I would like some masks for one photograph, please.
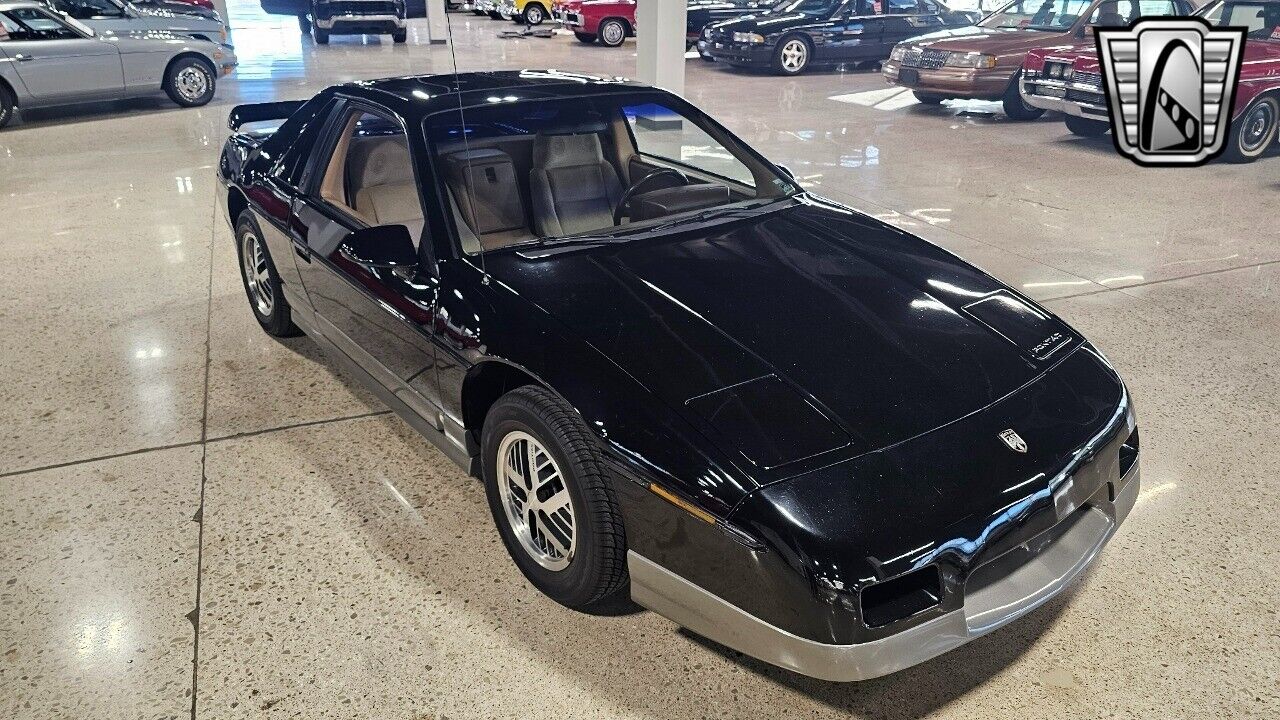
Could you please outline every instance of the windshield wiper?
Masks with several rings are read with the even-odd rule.
[[[723,206],[704,210],[689,216],[675,219],[660,224],[648,229],[645,234],[659,232],[680,225],[692,223],[700,223],[715,219],[735,219],[750,216],[759,210],[783,200],[791,199],[791,195],[782,197],[772,198],[749,206],[727,209]]]

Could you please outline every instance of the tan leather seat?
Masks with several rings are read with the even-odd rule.
[[[578,134],[552,134],[535,136],[530,186],[535,228],[542,237],[554,237],[613,227],[613,213],[623,191],[616,170],[604,157],[599,136],[594,131]]]
[[[455,213],[461,219],[457,223],[464,251],[470,253],[494,249],[532,238],[527,228],[525,210],[512,159],[507,153],[492,147],[449,153],[444,158],[446,181]]]
[[[349,192],[356,212],[371,225],[406,225],[417,244],[424,226],[424,218],[406,138],[400,135],[359,137],[353,139],[348,162]]]

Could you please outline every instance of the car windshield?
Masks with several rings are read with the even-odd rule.
[[[820,15],[828,13],[840,4],[840,0],[782,0],[771,8],[772,12],[779,13],[798,13]]]
[[[1215,27],[1225,26],[1244,27],[1248,29],[1247,39],[1280,42],[1280,2],[1266,2],[1258,0],[1227,0],[1207,5],[1198,14]]]
[[[677,98],[666,94],[639,92],[622,96],[521,101],[514,95],[492,96],[485,105],[431,115],[423,125],[430,144],[435,177],[442,179],[440,191],[450,206],[464,251],[475,253],[516,245],[608,238],[625,239],[678,222],[699,222],[750,211],[801,192],[795,181],[781,173],[738,140]]]
[[[986,28],[1001,29],[1026,29],[1048,31],[1064,31],[1072,27],[1092,4],[1092,0],[1014,0],[981,21],[979,25]]]

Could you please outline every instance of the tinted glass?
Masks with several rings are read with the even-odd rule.
[[[1069,29],[1091,5],[1091,0],[1015,0],[979,23],[982,27],[997,28],[1024,28],[1051,31],[1063,31]]]
[[[6,12],[6,14],[14,27],[10,30],[8,24],[6,27],[12,40],[42,40],[75,39],[81,37],[75,31],[55,18],[41,11],[31,8],[17,8]]]
[[[294,187],[301,186],[304,171],[320,130],[328,117],[331,106],[331,100],[327,98],[313,98],[286,120],[272,137],[264,143],[263,150],[269,158],[278,154],[280,158],[274,167],[272,173]]]

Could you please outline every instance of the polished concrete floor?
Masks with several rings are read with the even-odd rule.
[[[293,20],[265,18],[251,5],[232,5],[241,67],[207,108],[182,111],[161,100],[38,113],[0,136],[0,568],[0,718],[302,717],[821,718],[1280,718],[1280,484],[1280,155],[1246,166],[1215,164],[1188,170],[1141,170],[1100,142],[1069,137],[1057,117],[1016,125],[984,102],[924,108],[864,70],[779,79],[688,60],[688,96],[814,188],[937,241],[1039,299],[1089,335],[1123,371],[1136,396],[1143,429],[1144,489],[1130,519],[1079,588],[1013,625],[917,668],[864,684],[834,685],[795,676],[702,641],[649,613],[610,618],[577,616],[533,592],[505,556],[488,515],[482,490],[348,379],[305,338],[279,342],[259,332],[245,303],[226,223],[216,215],[214,166],[231,104],[303,96],[334,82],[391,75],[462,69],[544,67],[634,75],[634,48],[583,47],[571,38],[498,39],[506,24],[455,14],[453,47],[355,37],[321,48],[299,37]]]

